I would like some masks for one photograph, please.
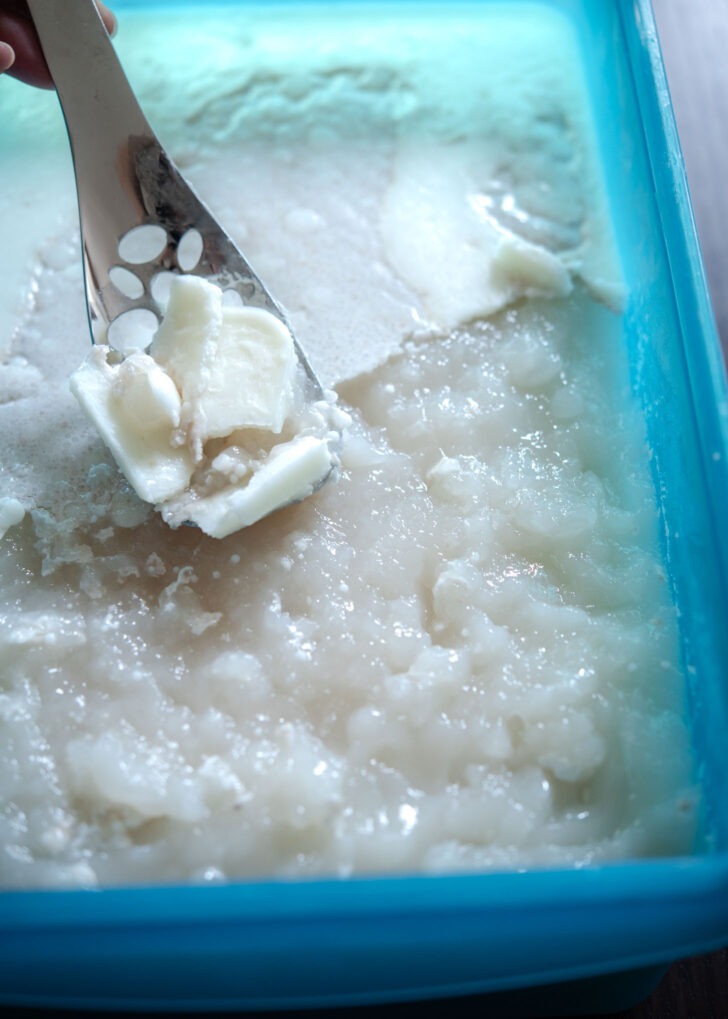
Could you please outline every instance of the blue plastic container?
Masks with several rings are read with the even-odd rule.
[[[225,886],[4,894],[0,902],[0,1003],[78,1008],[209,1010],[298,1008],[492,992],[500,1014],[542,1015],[622,1008],[648,992],[670,961],[728,944],[728,783],[725,760],[728,737],[728,541],[728,400],[720,348],[708,299],[687,187],[649,0],[541,0],[572,18],[582,45],[630,292],[626,318],[635,386],[645,409],[663,515],[666,557],[681,618],[682,650],[689,685],[689,712],[704,800],[703,852],[694,856],[564,871],[358,880],[242,883]]]

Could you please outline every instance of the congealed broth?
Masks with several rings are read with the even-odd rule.
[[[457,870],[562,865],[683,851],[692,845],[695,809],[674,610],[658,543],[658,515],[639,404],[632,396],[619,307],[627,292],[620,277],[576,48],[568,24],[552,14],[510,3],[456,19],[409,13],[333,24],[312,9],[284,22],[268,11],[236,24],[232,11],[170,26],[157,14],[127,13],[119,44],[133,83],[174,155],[282,303],[312,360],[352,417],[339,479],[308,499],[220,541],[188,526],[173,530],[135,496],[68,391],[66,379],[85,354],[87,338],[70,186],[51,228],[19,206],[13,213],[35,256],[22,305],[3,295],[8,346],[0,374],[0,419],[3,437],[0,507],[2,796],[0,878],[5,886],[85,886],[172,880],[213,881],[244,876]],[[55,113],[26,89],[3,129],[11,135],[33,111],[41,124]],[[45,172],[65,173],[64,141],[50,128]],[[202,31],[208,44],[195,75],[184,60]]]

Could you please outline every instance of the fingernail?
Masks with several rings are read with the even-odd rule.
[[[12,47],[8,43],[0,41],[0,73],[9,70],[13,65],[15,61],[15,53]]]
[[[97,6],[105,22],[109,34],[112,38],[117,34],[118,24],[115,14],[110,10],[106,4],[99,2]]]

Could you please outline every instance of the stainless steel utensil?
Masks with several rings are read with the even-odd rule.
[[[163,310],[153,284],[165,273],[186,271],[207,278],[225,290],[235,290],[245,304],[269,310],[290,328],[283,313],[233,242],[185,181],[149,125],[131,89],[93,0],[29,0],[28,5],[62,105],[71,146],[78,194],[87,306],[93,339],[124,348],[113,336],[125,317],[145,315],[155,328]],[[322,399],[322,388],[297,341],[298,358],[305,371],[308,399]],[[195,262],[186,268],[186,258]]]

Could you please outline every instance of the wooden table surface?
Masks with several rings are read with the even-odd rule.
[[[687,170],[713,305],[724,349],[728,353],[728,146],[728,0],[653,0],[657,23]],[[608,1014],[617,1019],[728,1019],[728,949],[674,964],[648,1000],[624,1012]],[[498,1012],[489,1007],[488,999],[478,997],[465,1000],[359,1010],[336,1010],[323,1014],[329,1018],[376,1015],[378,1019],[415,1019],[433,1016],[461,1019],[479,1016],[497,1019]],[[1,1019],[17,1016],[33,1019],[60,1014],[36,1010],[0,1009]],[[302,1013],[312,1019],[313,1013]]]

